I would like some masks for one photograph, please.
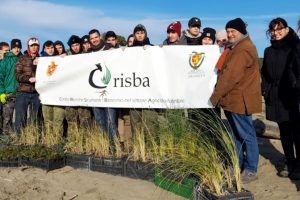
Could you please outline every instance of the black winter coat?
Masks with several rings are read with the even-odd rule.
[[[261,68],[262,82],[262,93],[265,99],[266,109],[266,119],[277,122],[282,122],[290,120],[294,116],[296,115],[297,107],[297,102],[295,94],[291,84],[289,69],[293,59],[294,55],[294,50],[297,43],[299,43],[299,39],[296,33],[291,28],[287,36],[280,40],[271,40],[271,46],[265,49],[262,70]]]
[[[293,60],[293,61],[290,66],[289,70],[290,78],[291,85],[294,90],[295,93],[297,97],[298,101],[300,101],[300,42],[298,42],[298,44],[296,46],[294,55]]]

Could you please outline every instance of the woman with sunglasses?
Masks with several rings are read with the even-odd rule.
[[[300,138],[299,115],[296,96],[291,84],[291,79],[289,73],[289,66],[290,66],[295,53],[294,49],[299,42],[299,38],[293,29],[289,27],[286,21],[281,18],[275,18],[269,24],[269,28],[267,32],[271,39],[270,41],[271,45],[265,49],[262,70],[261,68],[262,78],[262,93],[265,99],[266,111],[266,118],[277,123],[279,127],[281,141],[286,161],[283,168],[279,170],[278,175],[281,177],[289,177],[292,179],[300,179]]]

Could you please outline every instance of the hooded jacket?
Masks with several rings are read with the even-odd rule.
[[[14,74],[15,68],[15,63],[17,62],[18,58],[21,54],[20,52],[19,56],[14,55],[12,52],[8,52],[4,54],[4,57],[0,65],[0,94],[6,93],[4,94],[12,93],[16,93],[17,83],[17,82],[15,78],[15,72]]]
[[[191,33],[187,30],[186,30],[184,31],[183,31],[181,35],[182,35],[180,39],[180,44],[187,45],[200,45],[201,43],[201,37],[202,33],[200,31],[199,33],[196,37],[190,34]]]
[[[148,37],[144,37],[146,38],[142,41],[138,41],[135,39],[133,43],[132,47],[139,46],[149,45],[153,46],[150,42],[149,38]]]

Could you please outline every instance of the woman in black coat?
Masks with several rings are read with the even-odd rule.
[[[282,145],[286,159],[286,163],[283,169],[279,171],[278,175],[282,177],[289,177],[295,179],[300,179],[300,133],[298,105],[296,96],[294,90],[291,85],[290,67],[293,63],[293,59],[295,54],[295,48],[299,42],[299,38],[293,29],[289,27],[286,21],[281,18],[276,18],[271,21],[267,32],[271,38],[271,46],[265,49],[262,69],[262,90],[266,106],[266,117],[267,119],[278,123]]]

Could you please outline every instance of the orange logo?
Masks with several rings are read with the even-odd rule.
[[[191,67],[194,69],[195,69],[199,68],[203,61],[205,56],[205,53],[192,52],[192,54],[190,56],[189,62]]]
[[[58,65],[53,61],[50,61],[52,62],[48,65],[47,72],[47,76],[52,76],[55,71],[56,70]]]

